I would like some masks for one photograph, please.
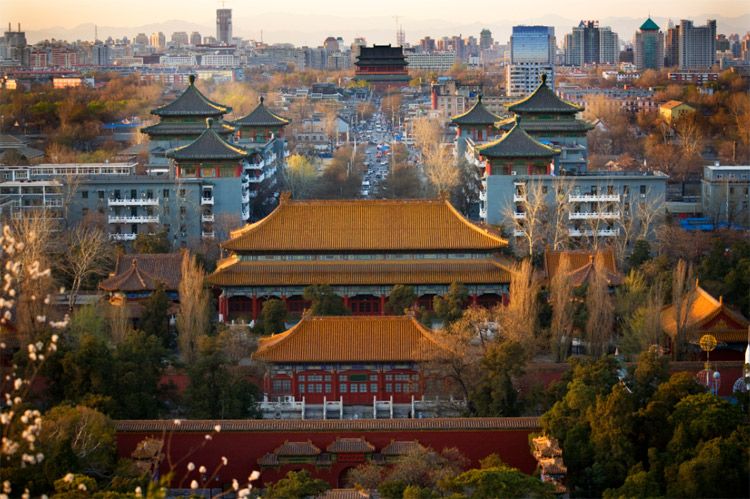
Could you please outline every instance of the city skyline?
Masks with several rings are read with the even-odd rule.
[[[531,5],[499,7],[492,2],[480,1],[471,9],[453,12],[450,3],[444,0],[431,3],[428,10],[423,2],[400,3],[390,0],[381,3],[375,15],[365,16],[366,8],[337,0],[327,3],[326,13],[314,5],[294,0],[284,10],[277,8],[254,11],[250,6],[226,4],[233,12],[235,36],[274,43],[287,42],[300,45],[320,42],[319,37],[329,34],[340,34],[347,38],[362,34],[378,43],[391,41],[398,25],[404,26],[409,42],[427,35],[440,35],[463,31],[467,35],[478,26],[485,26],[497,33],[496,38],[504,44],[512,24],[541,23],[561,28],[579,19],[601,19],[611,21],[616,32],[618,24],[629,26],[633,21],[650,15],[656,19],[671,19],[676,22],[683,18],[699,21],[716,17],[727,19],[737,18],[737,22],[728,24],[726,31],[750,27],[750,23],[741,17],[750,15],[750,8],[744,8],[740,3],[727,1],[662,2],[656,5],[645,1],[629,2],[627,9],[580,0],[563,6],[550,0],[538,0]],[[32,42],[49,37],[81,39],[93,38],[93,30],[87,25],[98,25],[100,38],[136,35],[128,32],[152,26],[164,26],[166,30],[184,30],[199,29],[207,32],[214,25],[215,13],[222,3],[205,2],[181,6],[174,0],[169,0],[153,5],[140,0],[134,0],[124,12],[115,9],[114,2],[94,2],[87,0],[75,2],[76,8],[56,4],[48,5],[41,0],[0,0],[0,9],[5,15],[0,21],[16,26],[20,22]]]

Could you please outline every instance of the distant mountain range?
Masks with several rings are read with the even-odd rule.
[[[236,17],[233,21],[235,36],[274,43],[292,43],[296,45],[319,46],[327,36],[342,36],[347,44],[355,37],[364,36],[369,43],[395,43],[396,24],[391,16],[358,17],[344,17],[332,15],[303,15],[274,13],[248,17]],[[409,42],[413,44],[425,36],[436,38],[455,35],[479,37],[480,29],[490,28],[496,41],[507,43],[513,26],[521,24],[537,24],[554,26],[559,45],[563,38],[580,20],[554,15],[546,15],[519,21],[494,21],[467,23],[458,23],[443,19],[416,19],[404,18],[401,22]],[[204,36],[213,35],[215,30],[213,22],[204,24],[177,20],[169,20],[162,22],[130,27],[97,26],[99,39],[128,37],[132,39],[138,33],[162,32],[169,38],[173,31],[198,31]],[[27,32],[27,38],[32,44],[44,39],[81,40],[93,40],[95,31],[94,23],[86,23],[71,28],[55,27]],[[716,19],[718,32],[726,34],[737,33],[743,34],[750,31],[750,14],[734,17],[709,14],[690,18],[698,25],[704,24],[707,19]],[[619,35],[621,40],[631,40],[636,30],[644,21],[646,17],[609,17],[599,19],[600,25],[609,26]],[[654,20],[662,29],[666,29],[668,18],[655,16]],[[679,23],[679,17],[671,18],[675,24]]]

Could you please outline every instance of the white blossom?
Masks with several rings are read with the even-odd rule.
[[[221,460],[223,465],[226,466],[228,465],[228,459],[224,456],[222,456]]]
[[[207,470],[205,466],[201,465],[199,468],[199,473],[204,474],[208,471]]]
[[[219,432],[221,431],[221,425],[217,424],[214,427],[214,431],[218,433]]]
[[[190,488],[194,490],[198,488],[198,482],[196,480],[192,480],[190,486]]]
[[[193,462],[189,462],[187,465],[188,472],[189,471],[193,471],[195,468],[195,464]]]

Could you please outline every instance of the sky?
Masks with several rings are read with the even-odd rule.
[[[324,27],[332,34],[353,29],[365,29],[377,23],[393,32],[397,16],[407,32],[421,32],[431,25],[438,29],[481,23],[498,25],[549,16],[571,19],[594,19],[624,17],[644,18],[650,14],[664,18],[694,18],[700,22],[709,14],[731,17],[750,14],[750,2],[742,0],[630,0],[614,2],[610,0],[474,0],[467,2],[452,0],[286,0],[279,2],[252,0],[226,0],[225,6],[232,9],[236,35],[257,39],[262,28],[270,36],[290,36],[297,30],[302,40],[307,32],[316,37]],[[216,0],[0,0],[0,22],[3,27],[12,21],[14,28],[19,21],[26,31],[48,30],[52,28],[70,28],[89,22],[104,27],[129,28],[177,20],[205,27],[204,32],[213,28],[215,11],[223,2]]]

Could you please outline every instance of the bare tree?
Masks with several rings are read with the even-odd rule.
[[[606,354],[613,334],[614,322],[614,303],[609,290],[603,253],[597,253],[594,260],[594,271],[592,276],[589,280],[586,301],[588,316],[586,326],[586,335],[589,346],[589,353],[595,357],[599,357]]]
[[[690,330],[690,312],[696,297],[697,282],[695,279],[692,265],[681,259],[680,259],[675,267],[673,272],[672,289],[672,300],[675,325],[675,335],[673,339],[672,355],[674,360],[684,360],[687,352]]]
[[[546,240],[545,231],[548,213],[543,186],[541,181],[529,179],[523,186],[516,186],[523,201],[510,203],[505,209],[505,217],[516,241],[523,241],[516,245],[516,251],[521,255],[533,257],[543,246]]]
[[[64,244],[64,251],[62,259],[61,271],[71,279],[71,286],[68,296],[68,310],[73,311],[81,286],[92,276],[105,274],[110,265],[112,253],[107,234],[95,227],[78,225],[66,233]]]
[[[499,310],[499,322],[503,336],[509,340],[519,342],[528,346],[532,346],[535,340],[535,334],[537,322],[537,302],[538,284],[535,278],[533,266],[530,258],[526,258],[519,263],[515,264],[512,270],[510,290],[510,301],[507,307]]]
[[[460,173],[450,148],[444,147],[442,139],[443,135],[443,127],[438,120],[424,117],[413,120],[412,124],[415,143],[421,155],[425,170],[425,175],[439,194],[450,192],[458,183]]]
[[[567,357],[572,340],[575,308],[572,295],[573,288],[569,277],[570,269],[570,260],[567,254],[563,253],[560,258],[555,275],[551,279],[549,291],[549,300],[552,308],[551,333],[551,345],[552,353],[556,361],[562,361]]]
[[[680,146],[684,156],[689,158],[699,156],[703,147],[704,139],[704,128],[700,123],[695,112],[682,115],[674,124],[674,128],[678,138]]]
[[[188,362],[193,360],[197,351],[199,338],[207,333],[209,325],[209,306],[210,302],[208,293],[205,287],[205,273],[195,257],[184,251],[181,266],[181,279],[179,285],[179,309],[176,322],[178,333],[178,341],[183,359]]]
[[[649,239],[653,236],[655,227],[659,225],[659,221],[663,219],[665,214],[664,206],[665,200],[663,196],[654,196],[648,188],[645,194],[635,205],[638,229],[638,239]]]
[[[124,302],[118,305],[110,303],[106,303],[105,312],[109,325],[111,340],[116,345],[120,344],[125,341],[128,335],[132,330],[131,323],[129,317],[127,302]]]
[[[570,240],[569,220],[571,209],[571,204],[568,197],[572,193],[573,181],[563,178],[557,182],[555,195],[556,199],[554,208],[548,219],[548,235],[547,240],[551,242],[552,249],[556,251],[565,249],[569,246]]]
[[[287,187],[291,192],[293,199],[304,199],[310,196],[315,186],[315,181],[318,177],[318,173],[314,165],[304,156],[296,154],[288,157],[287,166],[283,171]]]

